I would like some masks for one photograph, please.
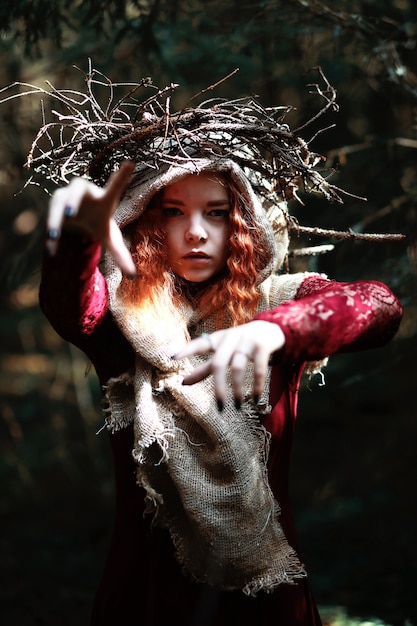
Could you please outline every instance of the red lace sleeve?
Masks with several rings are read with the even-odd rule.
[[[63,231],[56,256],[50,257],[45,256],[42,267],[42,273],[39,296],[40,305],[43,312],[59,335],[76,345],[80,345],[80,340],[83,336],[92,334],[107,312],[108,304],[108,295],[105,280],[98,268],[102,248],[98,242],[81,233]]]
[[[336,352],[351,351],[376,347],[383,345],[391,339],[398,329],[402,314],[402,306],[393,293],[382,283],[375,281],[360,281],[349,283],[337,283],[316,275],[305,279],[299,288],[295,300],[281,305],[275,309],[261,313],[255,318],[278,324],[284,332],[286,340],[285,355],[293,361],[308,361],[322,359]]]

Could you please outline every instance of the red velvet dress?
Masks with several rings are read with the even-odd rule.
[[[168,532],[151,526],[149,517],[144,517],[143,491],[135,483],[135,466],[132,457],[133,433],[130,427],[110,436],[114,459],[116,499],[114,529],[107,562],[93,607],[92,626],[241,626],[319,626],[321,622],[306,578],[293,585],[281,585],[272,594],[260,593],[255,599],[240,592],[222,591],[191,581],[183,575],[174,555]],[[273,368],[270,393],[272,412],[263,422],[272,435],[268,468],[271,488],[282,510],[280,521],[288,541],[299,553],[288,493],[290,454],[296,416],[299,382],[306,361],[315,360],[340,351],[364,349],[383,345],[396,333],[401,316],[401,305],[387,287],[377,282],[336,283],[313,275],[302,282],[295,300],[260,314],[258,318],[280,325],[286,337],[285,351],[276,358]],[[64,233],[57,256],[44,260],[40,293],[41,307],[51,324],[61,336],[84,351],[94,365],[101,385],[129,369],[134,363],[133,350],[115,324],[107,307],[107,291],[104,279],[97,267],[101,250],[97,243],[79,235]]]

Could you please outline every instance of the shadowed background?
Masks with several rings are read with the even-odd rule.
[[[126,2],[17,0],[0,6],[0,89],[18,80],[44,87],[46,79],[58,88],[82,88],[90,56],[94,66],[114,81],[137,81],[150,74],[156,85],[181,84],[173,103],[182,107],[191,96],[239,68],[239,72],[206,96],[240,97],[256,92],[265,106],[292,105],[289,121],[293,127],[310,118],[320,107],[306,85],[317,78],[308,70],[319,65],[338,93],[339,112],[332,113],[303,135],[314,151],[327,155],[326,170],[335,169],[331,182],[368,201],[346,196],[344,205],[333,205],[313,196],[303,198],[304,204],[290,207],[302,225],[373,232],[401,232],[407,236],[400,242],[339,242],[330,254],[292,263],[291,268],[319,270],[338,280],[381,279],[401,298],[406,312],[398,334],[388,346],[377,350],[333,357],[325,371],[325,386],[319,378],[304,382],[292,464],[292,492],[299,536],[315,594],[326,622],[336,625],[368,622],[402,626],[416,625],[417,548],[414,539],[417,517],[416,486],[416,456],[417,234],[416,190],[417,8],[412,0],[354,1],[333,4],[318,1],[276,0],[271,2],[152,0]],[[112,467],[106,431],[96,435],[102,424],[99,388],[84,356],[56,335],[38,310],[37,295],[47,195],[32,185],[21,192],[28,175],[23,166],[42,119],[39,96],[30,96],[0,104],[0,283],[0,412],[1,450],[0,623],[14,626],[88,624],[90,605],[106,554],[113,513]],[[294,239],[294,246],[327,242]],[[52,108],[45,98],[46,114]]]

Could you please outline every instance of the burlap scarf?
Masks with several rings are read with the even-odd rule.
[[[211,377],[192,386],[182,386],[183,375],[207,357],[200,356],[178,363],[169,358],[184,345],[186,339],[183,329],[173,326],[168,334],[163,328],[142,326],[136,315],[128,312],[112,289],[110,280],[111,309],[118,324],[135,349],[137,356],[135,371],[109,383],[107,394],[109,405],[108,426],[113,431],[133,421],[135,437],[134,457],[137,463],[137,480],[146,490],[149,509],[155,511],[157,521],[169,528],[181,565],[197,580],[229,589],[242,589],[245,593],[254,595],[261,589],[268,591],[282,583],[290,583],[306,574],[293,549],[289,546],[279,523],[279,504],[275,501],[267,480],[268,434],[261,424],[260,415],[268,411],[268,385],[256,408],[251,399],[251,367],[247,371],[246,397],[241,410],[236,410],[230,396],[223,412],[218,413]],[[304,274],[270,278],[261,287],[260,311],[293,298]],[[193,335],[216,330],[213,318],[200,320],[191,308],[182,310]]]
[[[218,412],[211,376],[192,386],[182,386],[183,375],[207,357],[199,356],[178,362],[171,359],[190,338],[218,330],[218,317],[199,314],[184,300],[177,307],[178,319],[158,320],[158,311],[150,320],[145,312],[126,307],[118,292],[122,274],[109,254],[106,260],[106,278],[109,290],[109,307],[116,321],[136,352],[135,370],[109,382],[107,389],[109,429],[116,430],[133,423],[135,436],[133,455],[137,463],[137,483],[144,487],[149,511],[153,511],[155,520],[169,529],[180,564],[194,579],[227,589],[240,589],[253,596],[261,589],[269,591],[282,583],[291,583],[306,573],[293,549],[289,546],[279,523],[279,505],[275,500],[267,480],[269,437],[261,422],[261,414],[269,412],[267,385],[258,405],[254,406],[251,397],[253,374],[251,366],[247,369],[246,394],[241,410],[236,410],[231,395],[222,413]],[[288,236],[282,208],[275,204],[275,232],[247,177],[231,159],[194,159],[179,166],[168,166],[162,171],[140,173],[114,215],[121,228],[137,218],[157,190],[189,174],[210,170],[229,172],[240,191],[245,209],[251,213],[264,240],[264,248],[270,251],[268,263],[259,272],[258,281],[261,297],[258,310],[270,309],[294,297],[304,275],[270,276],[276,266],[281,264],[288,247]],[[229,326],[228,320],[224,319],[220,327]]]

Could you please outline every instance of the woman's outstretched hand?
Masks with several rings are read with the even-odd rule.
[[[250,360],[254,366],[253,397],[256,403],[263,392],[267,373],[269,361],[271,354],[283,348],[285,344],[285,336],[279,326],[265,321],[255,320],[245,324],[216,332],[209,335],[205,334],[189,342],[185,348],[175,355],[176,360],[198,354],[214,354],[209,361],[196,369],[184,378],[183,384],[190,385],[200,381],[212,374],[214,378],[215,392],[218,405],[220,411],[226,402],[227,373],[230,367],[233,393],[236,407],[239,408],[243,399],[243,385],[245,370]]]
[[[46,246],[48,251],[52,256],[56,253],[62,229],[65,224],[84,230],[97,239],[113,256],[123,272],[129,276],[135,276],[136,270],[131,255],[124,243],[121,232],[114,219],[113,215],[122,197],[130,183],[135,166],[134,162],[124,162],[117,171],[111,175],[105,187],[102,188],[83,178],[75,178],[65,187],[58,189],[51,198],[47,221],[47,235]]]

